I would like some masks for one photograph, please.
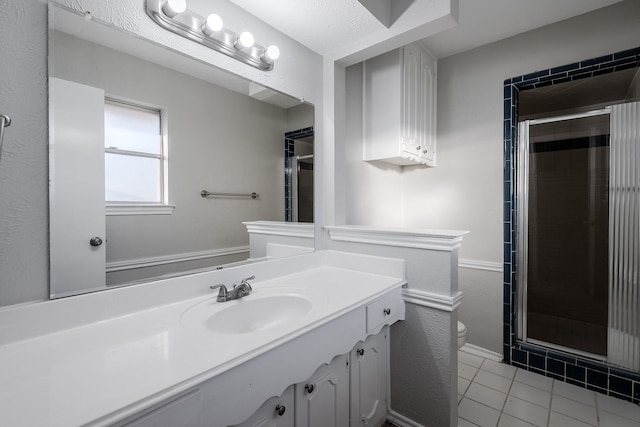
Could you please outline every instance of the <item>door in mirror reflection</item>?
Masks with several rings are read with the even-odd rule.
[[[50,170],[55,171],[56,180],[50,189],[50,284],[52,296],[57,297],[92,291],[105,288],[105,241],[104,142],[104,90],[55,78],[49,78],[50,115]]]

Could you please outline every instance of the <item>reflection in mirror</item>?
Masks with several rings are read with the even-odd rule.
[[[293,197],[286,186],[288,154],[284,133],[313,128],[313,107],[294,98],[245,80],[178,53],[50,4],[49,70],[50,102],[50,210],[51,296],[55,298],[186,273],[247,260],[249,256],[249,236],[243,222],[295,220],[284,212]],[[201,197],[201,192],[256,194],[260,197]]]

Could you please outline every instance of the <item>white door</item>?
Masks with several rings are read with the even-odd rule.
[[[349,368],[347,363],[348,355],[339,355],[330,364],[321,366],[308,381],[295,386],[295,415],[297,427],[349,427]]]
[[[50,188],[50,293],[53,298],[106,288],[105,271],[105,252],[104,143],[104,90],[54,78],[49,78],[50,134]]]
[[[351,394],[351,426],[370,426],[377,425],[385,418],[387,411],[387,402],[389,377],[389,349],[387,335],[388,327],[386,327],[376,335],[370,336],[351,351],[350,356],[351,363],[350,370]]]

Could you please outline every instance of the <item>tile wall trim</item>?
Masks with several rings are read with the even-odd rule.
[[[520,342],[517,338],[517,285],[516,262],[517,212],[516,199],[517,129],[518,113],[517,108],[518,96],[521,91],[577,80],[623,70],[640,67],[640,47],[511,78],[504,81],[504,120],[503,124],[504,136],[504,154],[503,241],[504,253],[503,276],[504,297],[503,302],[503,347],[504,361],[509,364],[572,384],[640,404],[640,373],[618,368],[598,361],[533,344]]]

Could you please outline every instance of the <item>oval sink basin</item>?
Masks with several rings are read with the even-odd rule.
[[[223,334],[245,334],[274,328],[288,323],[310,312],[313,307],[312,302],[303,296],[295,295],[274,295],[255,299],[250,296],[233,302],[230,306],[216,312],[206,320],[206,327],[213,332]]]

